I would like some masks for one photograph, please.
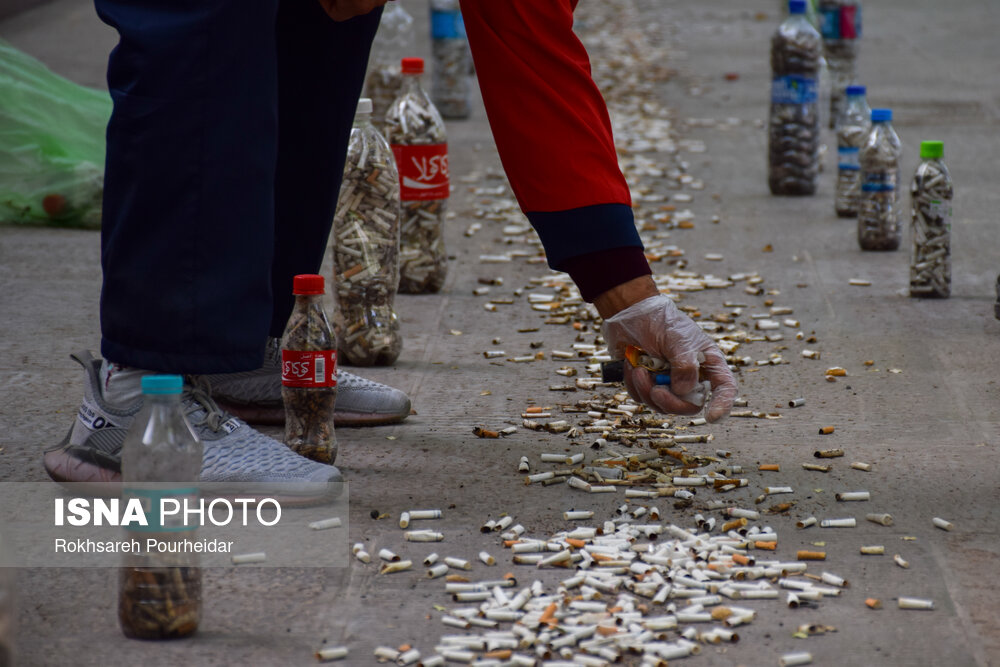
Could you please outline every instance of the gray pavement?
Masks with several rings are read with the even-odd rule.
[[[761,486],[781,482],[797,489],[793,511],[767,521],[780,533],[779,558],[793,560],[796,549],[825,541],[826,568],[849,579],[852,587],[814,609],[791,610],[776,602],[758,606],[758,620],[740,629],[740,644],[706,648],[691,665],[777,665],[780,653],[808,649],[822,665],[1000,665],[1000,474],[995,464],[1000,442],[996,361],[1000,356],[1000,324],[992,316],[997,271],[995,159],[1000,153],[1000,70],[996,69],[1000,5],[981,1],[887,0],[866,5],[860,71],[872,105],[891,107],[904,148],[903,179],[914,171],[920,139],[941,139],[956,186],[952,298],[926,302],[906,297],[909,234],[896,254],[858,251],[853,224],[833,214],[831,161],[815,198],[774,198],[766,188],[767,48],[779,13],[777,1],[620,0],[633,29],[664,39],[675,75],[658,90],[678,138],[705,141],[706,152],[680,154],[707,189],[693,192],[694,229],[670,232],[695,272],[719,275],[758,271],[772,296],[749,296],[738,286],[685,295],[682,303],[715,313],[726,300],[748,304],[746,313],[763,311],[765,297],[792,308],[806,335],[816,335],[821,361],[802,359],[800,341],[748,344],[744,352],[759,360],[780,349],[788,365],[743,368],[739,376],[741,395],[757,410],[779,412],[781,420],[733,419],[698,430],[715,436],[705,453],[728,448],[751,481],[732,498],[750,507]],[[480,265],[478,255],[502,252],[500,224],[488,223],[472,238],[463,234],[483,200],[458,179],[447,240],[454,259],[442,294],[397,298],[407,344],[397,365],[363,372],[409,392],[418,414],[393,427],[339,430],[340,467],[351,482],[351,542],[364,541],[372,553],[384,545],[419,559],[433,549],[404,544],[394,519],[405,509],[434,506],[445,510],[439,553],[472,558],[483,548],[497,556],[501,567],[476,566],[473,579],[513,570],[523,580],[559,581],[560,575],[512,565],[497,536],[478,532],[485,519],[507,512],[538,536],[563,529],[562,510],[585,506],[608,517],[623,496],[584,498],[565,486],[524,486],[515,470],[519,456],[575,448],[566,438],[524,430],[502,440],[477,440],[472,427],[518,425],[525,406],[570,403],[589,395],[549,393],[548,385],[564,383],[553,360],[528,364],[491,363],[480,354],[499,336],[508,353],[528,354],[530,341],[543,341],[544,352],[572,345],[576,331],[543,322],[523,301],[490,314],[471,293],[477,277],[503,275],[507,281],[490,296],[507,296],[547,270],[535,263]],[[445,628],[433,606],[453,604],[421,571],[379,577],[374,567],[207,571],[204,621],[196,638],[169,644],[124,640],[115,621],[116,585],[112,570],[24,570],[18,573],[18,650],[26,665],[176,664],[311,665],[321,644],[349,645],[349,664],[371,664],[374,646],[412,643],[428,655]],[[83,378],[69,353],[98,346],[99,238],[95,232],[0,227],[0,425],[0,480],[45,480],[40,451],[62,438],[79,404]],[[0,35],[76,81],[99,86],[114,37],[83,0],[59,0],[0,22]],[[472,120],[449,123],[450,160],[457,177],[500,167],[479,100]],[[891,511],[897,522],[889,529],[862,521],[856,529],[795,531],[795,519],[849,514],[831,500],[834,491],[870,489],[874,500],[850,512]],[[836,446],[848,451],[828,475],[801,470],[816,449]],[[888,557],[861,557],[857,546],[872,542],[906,556],[912,567],[900,570]],[[933,597],[934,612],[898,611],[895,596]],[[838,632],[802,640],[790,636],[801,623],[832,624]],[[581,35],[598,28],[600,11],[583,3]],[[666,512],[667,520],[690,526],[696,508]],[[831,383],[822,377],[829,366],[843,366],[849,375]],[[956,527],[947,533],[931,526],[932,516],[947,517]],[[757,473],[757,462],[780,463],[782,473]],[[863,599],[882,597],[885,610],[867,610]],[[406,6],[423,19],[427,2],[409,1]],[[857,460],[874,464],[869,474],[847,468]],[[793,397],[805,397],[805,408],[785,408]],[[855,277],[870,279],[869,288],[847,285]],[[825,424],[837,427],[831,436],[816,433]],[[372,521],[373,508],[393,518]],[[706,261],[706,253],[722,254],[723,262]]]

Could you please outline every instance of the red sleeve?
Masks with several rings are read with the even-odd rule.
[[[561,211],[599,204],[631,204],[629,189],[619,168],[606,104],[591,76],[589,56],[572,29],[576,0],[461,0],[463,17],[485,106],[499,153],[514,193],[525,213]]]

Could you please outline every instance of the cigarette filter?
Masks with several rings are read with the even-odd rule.
[[[898,600],[898,608],[903,609],[934,610],[934,600],[905,597],[900,597]]]
[[[348,647],[328,647],[319,650],[316,654],[317,661],[331,661],[343,659],[348,655]]]

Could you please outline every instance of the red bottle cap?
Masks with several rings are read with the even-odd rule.
[[[401,71],[405,74],[420,74],[424,72],[424,59],[417,57],[406,57],[401,59]]]
[[[323,275],[309,274],[295,275],[293,281],[293,295],[321,295],[325,293],[325,283]]]

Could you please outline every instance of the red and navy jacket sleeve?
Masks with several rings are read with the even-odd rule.
[[[588,302],[609,288],[650,272],[633,219],[629,189],[618,165],[607,106],[592,78],[588,53],[573,31],[573,12],[578,0],[461,0],[463,17],[488,118],[506,174],[520,206],[539,235],[551,268],[569,273]]]

